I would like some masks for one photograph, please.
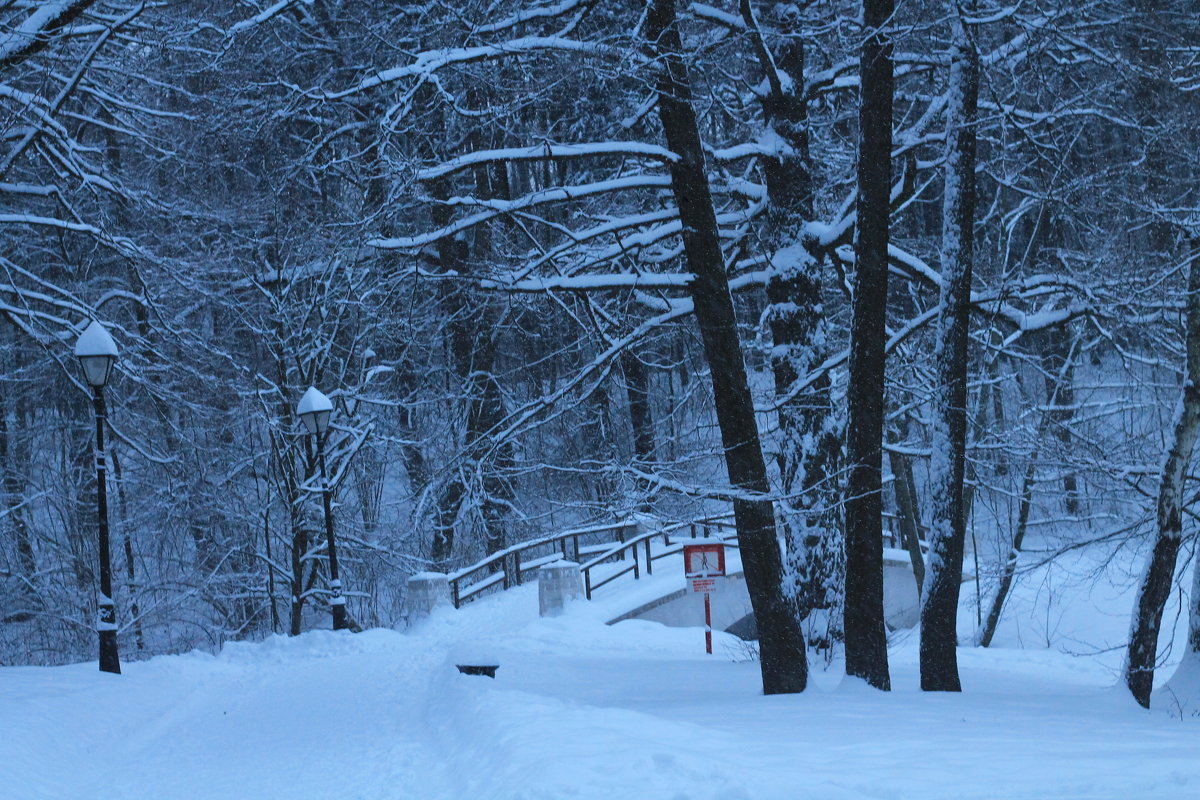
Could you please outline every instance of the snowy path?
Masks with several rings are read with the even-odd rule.
[[[737,650],[731,637],[718,636],[718,656],[705,657],[699,629],[671,629],[637,620],[604,627],[599,604],[578,604],[562,619],[537,620],[536,586],[527,586],[457,611],[447,610],[412,632],[371,631],[361,635],[321,633],[229,647],[218,657],[194,654],[129,664],[121,677],[99,675],[93,666],[0,669],[0,793],[5,799],[196,800],[200,798],[562,800],[573,798],[696,800],[891,798],[1149,798],[1168,800],[1200,797],[1200,721],[1140,710],[1113,686],[1112,662],[1030,650],[960,651],[967,691],[959,697],[916,692],[915,642],[902,642],[892,652],[895,692],[885,695],[825,675],[803,696],[759,696],[757,664],[731,661]],[[484,649],[502,664],[496,680],[459,676],[453,666],[457,654]]]
[[[459,700],[473,710],[461,720],[463,733],[473,717],[504,720],[503,784],[495,797],[636,797],[737,799],[746,798],[1138,798],[1200,798],[1200,720],[1183,721],[1138,709],[1124,692],[1113,689],[1113,665],[1045,651],[960,651],[967,690],[962,696],[919,693],[914,640],[892,650],[894,693],[881,694],[835,676],[819,676],[814,689],[802,696],[764,698],[759,693],[758,664],[730,662],[738,647],[732,637],[723,637],[726,658],[705,658],[698,629],[667,629],[633,620],[606,630],[590,630],[569,619],[531,624],[500,652],[511,668],[490,687],[457,686]],[[536,785],[539,791],[521,794],[522,785]]]
[[[412,726],[409,688],[420,683],[431,667],[389,632],[375,631],[356,637],[319,632],[291,642],[277,638],[263,645],[234,645],[217,658],[195,654],[126,665],[122,678],[97,675],[93,664],[54,669],[11,669],[0,672],[5,740],[0,746],[0,763],[16,769],[16,786],[31,786],[11,797],[84,798],[213,798],[324,797],[363,798],[448,796],[446,776],[439,760]],[[0,772],[7,786],[13,786],[5,769]],[[408,794],[396,794],[397,786],[407,787]]]

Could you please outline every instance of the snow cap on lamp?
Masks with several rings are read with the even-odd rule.
[[[301,399],[297,407],[297,414],[304,423],[310,434],[323,434],[327,428],[333,407],[332,403],[328,397],[311,385]]]
[[[108,381],[112,366],[117,359],[118,351],[115,341],[104,327],[97,321],[93,320],[80,336],[75,347],[75,355],[79,360],[87,382],[93,387],[102,388]]]

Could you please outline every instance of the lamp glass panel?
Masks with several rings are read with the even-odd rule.
[[[301,418],[310,434],[323,434],[328,428],[331,412],[330,410],[320,410],[318,411],[311,411],[301,414]]]
[[[112,356],[104,355],[96,355],[92,356],[83,356],[79,359],[87,382],[94,387],[104,387],[108,380],[112,365],[115,360]]]

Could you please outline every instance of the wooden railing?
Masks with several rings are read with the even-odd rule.
[[[522,543],[500,550],[477,563],[448,575],[453,605],[457,608],[499,584],[506,590],[524,582],[525,574],[551,562],[562,559],[580,560],[581,555],[588,555],[598,546],[606,550],[613,543],[620,544],[638,534],[638,523],[632,519],[619,522],[574,529]]]
[[[505,590],[523,584],[526,574],[554,561],[568,559],[580,562],[587,599],[597,589],[631,572],[636,581],[642,573],[653,574],[653,561],[679,553],[687,539],[703,536],[724,539],[729,546],[737,547],[736,530],[731,514],[671,524],[648,531],[642,530],[642,523],[632,519],[619,522],[574,529],[511,546],[495,553],[472,565],[448,575],[452,603],[456,609],[497,586]],[[592,572],[602,564],[631,562],[598,578]],[[660,536],[663,541],[664,548],[656,552],[651,549],[651,542]],[[592,556],[583,562],[581,556]]]
[[[653,561],[680,553],[688,539],[700,536],[722,538],[728,546],[737,548],[736,529],[731,515],[673,524],[656,530],[645,532],[616,545],[580,566],[584,578],[585,594],[590,601],[593,591],[632,571],[635,580],[640,578],[643,566],[639,561],[639,545],[644,551],[644,570],[648,575],[653,574]],[[592,571],[603,563],[613,560],[624,562],[626,552],[632,556],[629,565],[611,572],[598,581],[593,578]],[[651,541],[662,536],[664,547],[657,552],[652,552]],[[732,535],[724,535],[722,531],[732,531]],[[672,542],[673,533],[677,541]]]
[[[574,529],[528,541],[503,549],[472,565],[448,575],[452,603],[456,609],[496,587],[506,590],[523,584],[526,575],[549,563],[569,559],[580,563],[586,596],[589,601],[596,590],[631,572],[636,581],[643,574],[652,575],[655,561],[679,553],[690,538],[720,538],[729,547],[738,548],[736,525],[732,513],[690,521],[666,524],[651,530],[644,530],[645,522],[632,519]],[[661,536],[663,547],[653,550],[650,543]],[[609,571],[598,568],[611,564],[621,565]],[[585,562],[580,556],[591,556]]]

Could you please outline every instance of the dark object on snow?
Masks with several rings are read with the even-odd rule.
[[[498,665],[465,665],[461,664],[456,666],[460,673],[467,675],[483,675],[494,679]]]
[[[726,629],[726,632],[732,634],[745,641],[756,641],[759,639],[756,619],[753,613],[749,613],[734,623]]]

